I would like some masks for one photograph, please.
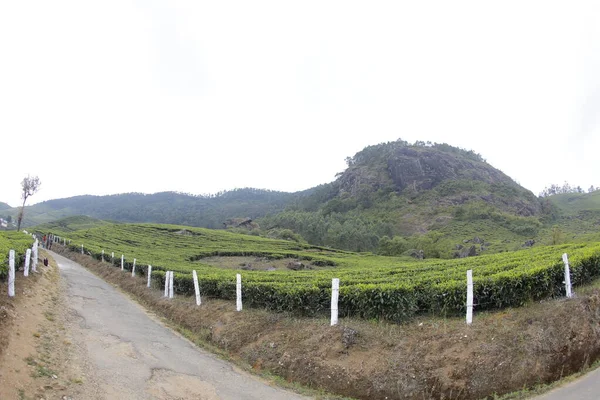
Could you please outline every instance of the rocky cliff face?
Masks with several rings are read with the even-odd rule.
[[[424,144],[410,145],[402,140],[368,147],[348,160],[349,167],[336,179],[340,195],[356,196],[369,192],[384,191],[415,195],[429,191],[435,191],[439,204],[450,205],[459,205],[472,201],[483,201],[520,216],[532,216],[540,213],[540,202],[534,194],[519,185],[504,173],[490,165],[478,154],[444,144]]]
[[[415,190],[430,190],[446,180],[469,179],[486,182],[490,184],[499,183],[514,183],[511,179],[500,171],[482,162],[465,158],[452,153],[448,153],[431,148],[416,148],[404,147],[395,150],[387,160],[387,170],[398,191],[411,187]]]

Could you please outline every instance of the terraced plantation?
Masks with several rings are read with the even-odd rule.
[[[0,280],[6,277],[8,269],[8,262],[9,252],[11,249],[15,250],[16,256],[16,264],[20,266],[25,256],[26,250],[31,247],[33,243],[33,239],[32,237],[21,232],[11,231],[0,232]]]
[[[133,258],[137,259],[137,270],[144,274],[146,264],[152,264],[154,285],[163,285],[165,270],[175,270],[175,293],[193,294],[192,269],[198,272],[202,296],[235,299],[235,274],[241,271],[244,285],[244,305],[307,315],[324,314],[329,308],[331,277],[340,278],[340,315],[403,321],[417,314],[430,313],[450,315],[464,312],[466,300],[466,270],[473,269],[476,310],[519,306],[534,300],[564,295],[562,254],[566,252],[570,257],[573,284],[578,285],[589,281],[600,274],[600,243],[540,247],[514,252],[452,260],[416,260],[342,251],[284,241],[214,230],[168,225],[140,224],[111,224],[89,229],[69,232],[54,228],[52,232],[71,240],[71,248],[78,252],[82,243],[86,251],[99,260],[103,249],[109,262],[111,252],[115,253],[114,263],[119,265],[121,253],[126,256],[126,269],[131,269]],[[282,263],[300,262],[312,269],[295,271],[281,267]],[[253,261],[261,265],[274,264],[272,270],[250,270]],[[234,260],[237,264],[226,266],[226,260]],[[240,260],[246,260],[243,271]]]

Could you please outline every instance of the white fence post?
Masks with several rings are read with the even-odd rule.
[[[169,281],[170,271],[166,271],[165,274],[165,284],[164,293],[164,297],[168,297],[169,293]]]
[[[114,264],[114,252],[112,252],[111,255],[111,264]]]
[[[570,269],[569,265],[568,256],[565,252],[562,256],[563,261],[565,265],[565,269],[564,273],[566,292],[566,297],[568,298],[572,298],[573,296],[572,292],[572,288],[570,276]]]
[[[121,262],[121,270],[124,270],[124,256],[122,253]]]
[[[81,254],[84,254],[84,246],[85,245],[81,244]]]
[[[136,265],[136,261],[135,257],[133,261],[132,272],[132,277],[135,277],[135,269]]]
[[[472,270],[468,270],[467,273],[467,305],[466,322],[468,325],[472,324],[473,314],[473,287]]]
[[[31,249],[27,249],[26,254],[25,261],[24,276],[28,278],[30,265],[31,255]]]
[[[64,238],[63,241],[63,245],[66,246],[66,238]]]
[[[8,283],[8,293],[9,297],[14,297],[15,295],[15,285],[14,287],[15,281],[15,251],[11,249],[9,252],[9,260]]]
[[[152,266],[150,265],[148,265],[148,269],[147,286],[149,289],[151,286],[151,282]]]
[[[169,282],[169,297],[171,300],[174,296],[174,271],[170,271]]]
[[[338,311],[339,289],[339,278],[332,278],[332,288],[331,311],[331,326],[337,325],[338,321]]]
[[[242,289],[241,274],[236,274],[236,309],[238,312],[242,311]]]
[[[197,275],[196,270],[193,270],[193,279],[197,306],[200,306],[201,304],[201,298],[199,288],[198,278]]]
[[[38,249],[39,243],[37,239],[36,239],[33,246],[33,251],[32,270],[33,272],[37,272],[38,254]]]
[[[104,262],[104,254],[105,254],[104,250],[102,250],[101,255],[101,262]]]

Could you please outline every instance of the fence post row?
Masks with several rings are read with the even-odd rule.
[[[241,274],[236,274],[236,309],[238,312],[242,311],[242,291]]]
[[[9,297],[14,297],[15,295],[15,285],[14,287],[15,279],[15,251],[11,249],[9,252],[9,260],[8,283],[8,293]]]
[[[568,256],[565,252],[562,256],[563,261],[565,265],[565,269],[564,274],[565,282],[564,280],[566,291],[566,297],[569,298],[573,298],[572,289],[570,275],[570,269],[569,265]]]
[[[332,288],[331,311],[331,326],[337,325],[338,321],[338,311],[339,289],[339,278],[332,278]]]

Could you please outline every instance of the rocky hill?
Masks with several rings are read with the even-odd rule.
[[[536,236],[542,227],[546,212],[541,201],[532,193],[489,164],[479,154],[444,144],[418,142],[414,144],[399,140],[368,147],[347,159],[348,168],[332,183],[318,187],[309,195],[298,200],[296,206],[261,221],[263,228],[286,228],[298,233],[312,243],[360,251],[378,251],[389,254],[420,251],[426,256],[450,257],[477,254],[482,251],[503,251],[520,247]]]

